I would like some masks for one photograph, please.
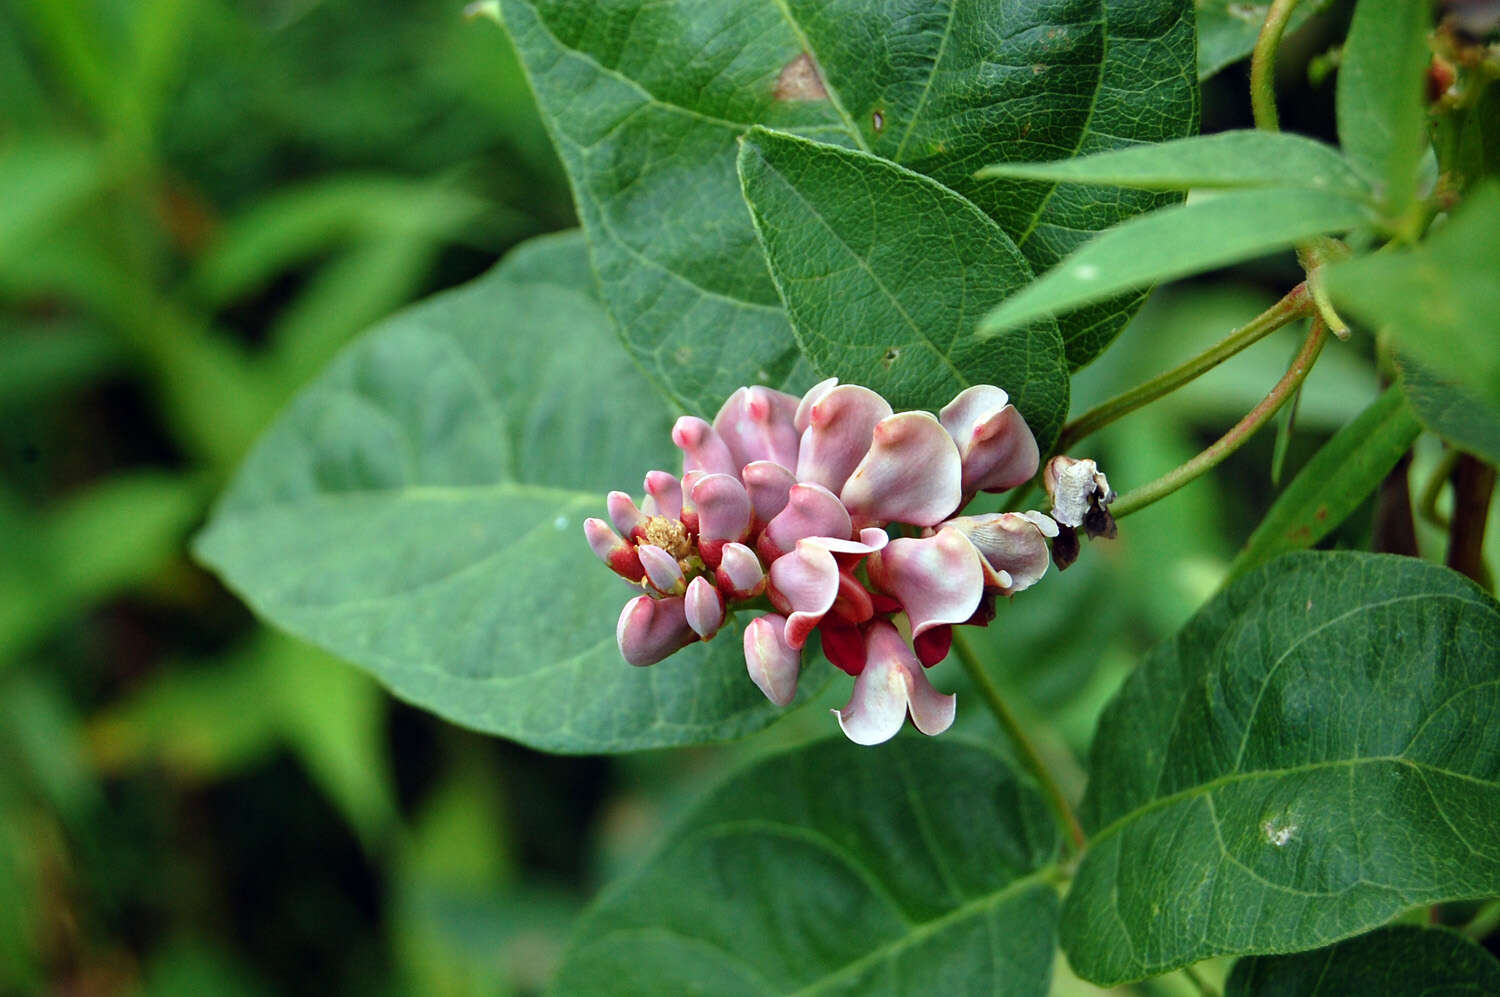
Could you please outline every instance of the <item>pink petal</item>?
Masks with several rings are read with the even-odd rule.
[[[637,553],[644,568],[649,584],[665,595],[681,594],[685,576],[678,562],[672,555],[662,548],[652,544],[642,544],[637,547]]]
[[[645,573],[634,545],[628,544],[601,519],[590,518],[585,520],[584,527],[587,541],[596,555],[618,574],[632,582],[640,582]]]
[[[779,558],[771,565],[769,594],[773,605],[788,615],[785,635],[786,643],[795,648],[802,648],[811,632],[832,607],[839,593],[840,583],[838,566],[832,554],[815,541],[802,540],[791,553]]]
[[[713,637],[723,624],[725,617],[725,605],[723,599],[706,576],[698,576],[688,585],[685,596],[685,614],[689,627],[705,641]]]
[[[1006,392],[992,385],[975,385],[964,390],[940,411],[940,420],[955,442],[962,460],[962,489],[966,496],[978,491],[1001,491],[1023,484],[1035,475],[1039,462],[1039,451],[1034,437],[1018,409],[1009,404]]]
[[[955,444],[937,419],[925,412],[905,412],[885,418],[875,428],[871,447],[844,487],[840,497],[858,525],[868,525],[894,521],[930,527],[955,511],[961,500],[961,462]]]
[[[787,644],[783,637],[786,619],[780,615],[768,614],[751,621],[744,633],[744,649],[747,668],[750,677],[771,702],[783,707],[789,704],[795,696],[801,652]]]
[[[867,561],[871,581],[883,591],[897,598],[911,621],[913,635],[918,636],[935,626],[964,623],[973,615],[983,594],[985,577],[977,550],[960,531],[946,526],[933,536],[921,538],[898,538]]]
[[[656,599],[643,595],[628,602],[623,609],[617,625],[617,642],[622,655],[628,663],[637,666],[652,665],[699,639],[687,624],[684,608],[684,600],[680,597]]]
[[[842,502],[829,490],[817,484],[799,483],[790,488],[787,507],[769,522],[759,541],[760,552],[767,561],[772,562],[794,547],[799,540],[813,536],[847,540],[853,530],[849,514]]]
[[[707,474],[697,481],[692,488],[692,504],[696,507],[698,519],[698,549],[708,567],[718,567],[723,546],[728,542],[740,542],[748,538],[751,520],[751,505],[749,495],[737,477],[725,474]]]
[[[692,470],[684,473],[680,481],[683,497],[683,503],[680,519],[690,532],[696,534],[699,529],[698,511],[691,498],[695,485],[708,473],[701,470]]]
[[[1030,587],[1045,574],[1049,561],[1049,550],[1041,526],[1032,516],[1041,514],[995,513],[981,516],[957,517],[944,524],[943,532],[952,529],[962,533],[979,553],[996,577],[988,578],[985,584],[1008,596]],[[1056,534],[1056,527],[1053,523],[1051,533]]]
[[[753,461],[743,467],[740,477],[750,497],[754,521],[762,528],[786,507],[791,487],[796,483],[796,479],[790,470],[773,461]]]
[[[956,696],[952,694],[942,694],[933,687],[924,670],[918,668],[911,671],[911,686],[909,691],[908,709],[914,726],[923,734],[933,736],[943,733],[952,725],[956,714]]]
[[[892,414],[891,406],[875,392],[859,385],[840,385],[825,393],[809,410],[809,423],[802,435],[796,468],[798,480],[820,484],[837,494],[870,448],[875,425]]]
[[[656,514],[673,520],[681,518],[683,504],[683,492],[681,484],[675,476],[665,471],[653,470],[646,475],[644,486],[645,490],[654,502],[656,507]]]
[[[726,597],[738,600],[753,598],[764,591],[766,581],[764,570],[758,557],[744,544],[730,542],[723,546],[715,576],[719,589]]]
[[[628,494],[618,491],[610,491],[607,497],[607,507],[608,515],[616,530],[622,537],[634,540],[643,535],[645,522],[647,517],[635,504]]]
[[[813,538],[822,546],[836,554],[866,555],[882,550],[891,540],[885,530],[874,527],[868,527],[861,530],[859,540],[841,540],[835,537],[820,536]]]
[[[701,470],[710,473],[737,474],[740,468],[727,445],[714,429],[705,420],[692,416],[683,416],[678,419],[672,431],[673,442],[684,452],[684,471]]]
[[[843,710],[835,710],[841,729],[850,740],[860,745],[873,745],[889,740],[899,732],[905,721],[912,682],[911,671],[902,659],[911,655],[899,634],[888,622],[880,621],[871,626],[867,639],[867,657],[865,667],[856,679],[850,701]]]
[[[809,427],[811,407],[838,384],[838,379],[834,377],[820,382],[807,391],[800,401],[794,416],[794,427],[800,435]]]
[[[799,434],[793,422],[800,401],[797,397],[760,386],[739,388],[723,405],[714,420],[713,427],[729,448],[736,462],[736,470],[751,462],[767,460],[777,463],[789,470],[796,468]]]

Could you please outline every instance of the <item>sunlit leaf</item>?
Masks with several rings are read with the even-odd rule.
[[[508,261],[477,281],[405,311],[361,337],[298,397],[252,452],[197,543],[197,551],[255,610],[275,624],[371,671],[398,695],[462,724],[554,751],[617,751],[736,737],[770,723],[778,715],[746,676],[738,625],[649,669],[625,665],[616,648],[614,624],[632,590],[595,559],[581,535],[583,518],[602,514],[608,488],[636,489],[646,470],[681,465],[670,439],[671,417],[613,337],[608,318],[590,296],[552,282],[515,282]],[[582,242],[574,239],[569,262],[553,239],[540,246],[566,277],[579,271]],[[832,670],[823,665],[804,677],[805,692],[814,693]],[[509,259],[533,276],[538,268],[525,247]]]

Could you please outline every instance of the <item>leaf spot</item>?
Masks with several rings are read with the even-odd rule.
[[[789,102],[798,101],[814,101],[827,99],[828,93],[817,67],[808,53],[803,52],[784,66],[778,76],[773,95],[776,100]]]
[[[892,366],[899,357],[901,352],[900,348],[892,347],[887,350],[882,359],[883,365],[888,368]]]
[[[883,131],[885,124],[884,116],[882,110],[876,109],[872,114],[872,125],[873,129],[877,134]]]
[[[1260,827],[1268,843],[1275,847],[1283,847],[1294,838],[1299,830],[1299,825],[1290,821],[1286,815],[1279,815],[1264,821]]]
[[[1099,269],[1096,265],[1090,264],[1081,264],[1075,268],[1074,273],[1077,279],[1087,281],[1096,279],[1099,275]]]

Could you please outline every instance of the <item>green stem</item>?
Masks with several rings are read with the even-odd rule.
[[[1063,454],[1069,446],[1127,414],[1178,389],[1264,337],[1312,311],[1312,302],[1306,282],[1299,284],[1273,305],[1208,350],[1130,390],[1091,409],[1064,426],[1054,450]]]
[[[1192,965],[1182,967],[1182,973],[1203,997],[1217,997],[1217,992],[1213,987]]]
[[[1237,450],[1287,402],[1306,378],[1327,338],[1327,328],[1320,318],[1314,317],[1310,332],[1288,370],[1262,401],[1215,443],[1182,465],[1156,480],[1124,494],[1111,507],[1110,511],[1116,519],[1137,511],[1172,493],[1211,469]]]
[[[1418,513],[1430,523],[1444,530],[1448,530],[1451,520],[1436,507],[1444,487],[1448,482],[1462,454],[1461,450],[1447,450],[1442,459],[1433,471],[1423,489],[1418,502]]]
[[[1253,116],[1257,128],[1270,131],[1279,131],[1279,121],[1275,101],[1275,63],[1277,51],[1287,23],[1299,0],[1273,0],[1252,52],[1251,63],[1250,92]]]
[[[1066,798],[1005,702],[996,686],[976,656],[966,637],[955,629],[954,633],[953,648],[971,680],[995,716],[1000,726],[1012,743],[1021,761],[1039,785],[1060,826],[1065,832],[1072,850],[1080,853],[1086,846],[1086,837]]]
[[[1500,898],[1484,904],[1463,928],[1463,933],[1477,940],[1483,940],[1500,928]]]

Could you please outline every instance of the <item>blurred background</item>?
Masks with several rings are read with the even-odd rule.
[[[362,673],[265,627],[187,556],[187,542],[255,435],[350,336],[409,301],[477,275],[517,241],[575,224],[567,189],[507,43],[493,24],[465,21],[453,0],[0,0],[0,994],[535,993],[544,983],[583,904],[642,856],[671,817],[740,759],[771,746],[831,733],[820,702],[743,744],[607,759],[549,757],[455,728],[392,699]],[[1089,545],[1077,566],[1006,607],[980,645],[1073,790],[1096,714],[1133,662],[1207,598],[1270,498],[1276,433],[1266,432],[1213,476],[1123,523],[1119,541]],[[1203,348],[1274,300],[1300,278],[1289,255],[1159,293],[1114,349],[1078,379],[1074,413]],[[1257,401],[1293,354],[1300,331],[1286,329],[1195,386],[1139,414],[1088,445],[1121,490],[1160,474],[1209,443]],[[1308,384],[1287,444],[1283,480],[1379,390],[1367,341],[1331,345]],[[1331,134],[1332,83],[1317,72],[1348,5],[1337,5],[1283,50],[1284,123],[1314,136]],[[1248,124],[1242,64],[1206,83],[1205,131]],[[1370,533],[1365,509],[1328,543],[1360,546]],[[959,726],[977,738],[997,736],[983,710],[964,709]],[[933,680],[965,696],[958,667],[943,663]],[[1414,477],[1438,463],[1436,448],[1418,451]],[[1424,540],[1439,554],[1440,531],[1424,524]]]

